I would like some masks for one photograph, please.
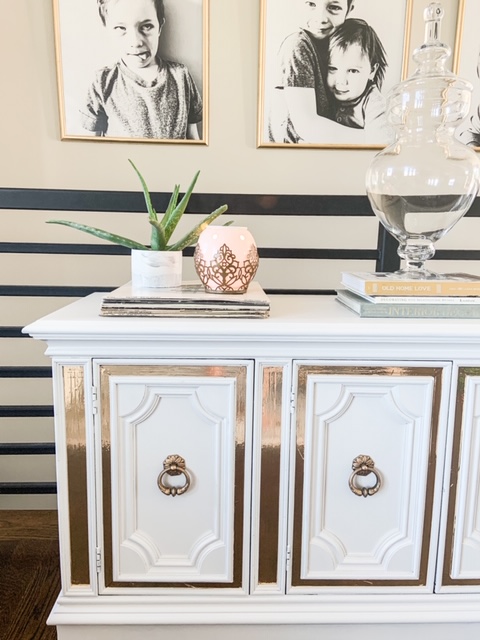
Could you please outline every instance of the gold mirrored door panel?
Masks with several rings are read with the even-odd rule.
[[[274,585],[281,582],[279,562],[280,491],[281,473],[282,410],[285,390],[285,377],[284,366],[264,366],[261,370],[261,391],[262,395],[261,426],[260,481],[260,489],[258,563],[258,581],[260,585]]]
[[[480,545],[479,541],[480,501],[474,498],[480,484],[478,460],[480,455],[480,367],[460,367],[458,373],[452,456],[448,485],[449,491],[445,546],[443,565],[442,585],[470,587],[477,593],[480,589]]]
[[[160,588],[241,588],[243,583],[245,488],[245,442],[248,417],[246,410],[249,365],[235,364],[181,364],[123,365],[99,365],[102,448],[102,479],[105,559],[104,574],[105,588],[145,589]],[[139,557],[149,557],[144,574],[134,566]],[[208,556],[217,569],[205,572],[203,567],[211,564],[201,559]],[[119,505],[113,502],[123,496],[125,500]]]
[[[291,587],[354,586],[376,587],[387,586],[420,586],[426,584],[432,520],[437,440],[441,401],[443,367],[407,366],[346,366],[300,364],[297,369],[295,484],[294,496]],[[410,545],[405,561],[403,545]],[[418,501],[415,497],[421,491],[425,499]]]
[[[85,391],[85,373],[83,365],[64,365],[60,367],[62,377],[65,428],[66,434],[66,458],[68,482],[68,502],[70,545],[70,579],[72,587],[90,586],[89,563],[87,480],[87,445]]]

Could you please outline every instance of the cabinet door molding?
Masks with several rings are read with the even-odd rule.
[[[96,369],[100,392],[100,436],[102,457],[101,488],[104,557],[100,585],[100,593],[141,589],[184,587],[194,584],[198,588],[242,588],[248,539],[244,537],[245,516],[249,513],[248,499],[245,504],[245,445],[250,401],[247,397],[247,377],[251,364],[217,363],[193,365],[183,363],[165,364],[99,364]]]
[[[441,411],[442,378],[449,372],[449,366],[379,366],[298,364],[296,414],[295,497],[292,550],[293,554],[291,589],[336,586],[376,587],[427,586],[433,590],[433,562],[429,563],[430,542],[432,538],[433,504],[439,505],[440,493],[437,487],[434,501],[438,434]]]
[[[451,463],[446,479],[448,502],[443,569],[441,586],[469,592],[480,592],[480,367],[459,367],[457,385],[454,396],[456,398]]]

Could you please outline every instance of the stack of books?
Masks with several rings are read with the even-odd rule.
[[[441,279],[408,279],[404,276],[392,273],[344,272],[342,276],[342,288],[337,291],[336,299],[341,303],[362,317],[393,318],[480,318],[480,276],[466,273],[455,273],[443,274]]]
[[[102,301],[100,316],[167,317],[252,318],[265,318],[269,316],[270,308],[270,303],[269,299],[258,282],[254,281],[249,285],[247,292],[243,294],[213,293],[206,292],[202,283],[195,281],[182,283],[181,287],[156,289],[133,289],[130,282],[105,295]]]

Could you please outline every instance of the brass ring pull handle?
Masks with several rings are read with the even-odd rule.
[[[160,490],[166,495],[170,495],[173,497],[184,494],[189,488],[191,479],[189,474],[186,469],[185,461],[181,456],[173,454],[169,456],[164,460],[163,464],[164,470],[158,475],[157,483]],[[180,487],[170,486],[164,484],[164,480],[165,476],[177,476],[182,474],[185,476],[185,481],[184,485]]]
[[[365,497],[373,495],[379,491],[382,482],[380,474],[375,468],[375,464],[371,457],[366,455],[359,455],[353,460],[352,465],[353,472],[349,479],[349,486],[352,492],[356,495]],[[366,476],[370,474],[374,474],[376,478],[376,481],[374,485],[370,487],[358,487],[355,482],[356,476]]]

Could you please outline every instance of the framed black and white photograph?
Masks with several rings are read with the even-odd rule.
[[[468,116],[460,125],[457,130],[458,139],[469,146],[474,147],[476,151],[480,151],[480,41],[478,33],[478,28],[480,24],[480,0],[459,0],[456,41],[454,55],[454,71],[458,76],[471,82],[473,87],[470,112]]]
[[[61,138],[119,141],[208,144],[208,24],[209,0],[75,0],[53,0]]]
[[[258,147],[383,148],[393,136],[386,119],[386,96],[390,88],[405,78],[407,73],[413,0],[261,0],[260,55],[257,142]]]

